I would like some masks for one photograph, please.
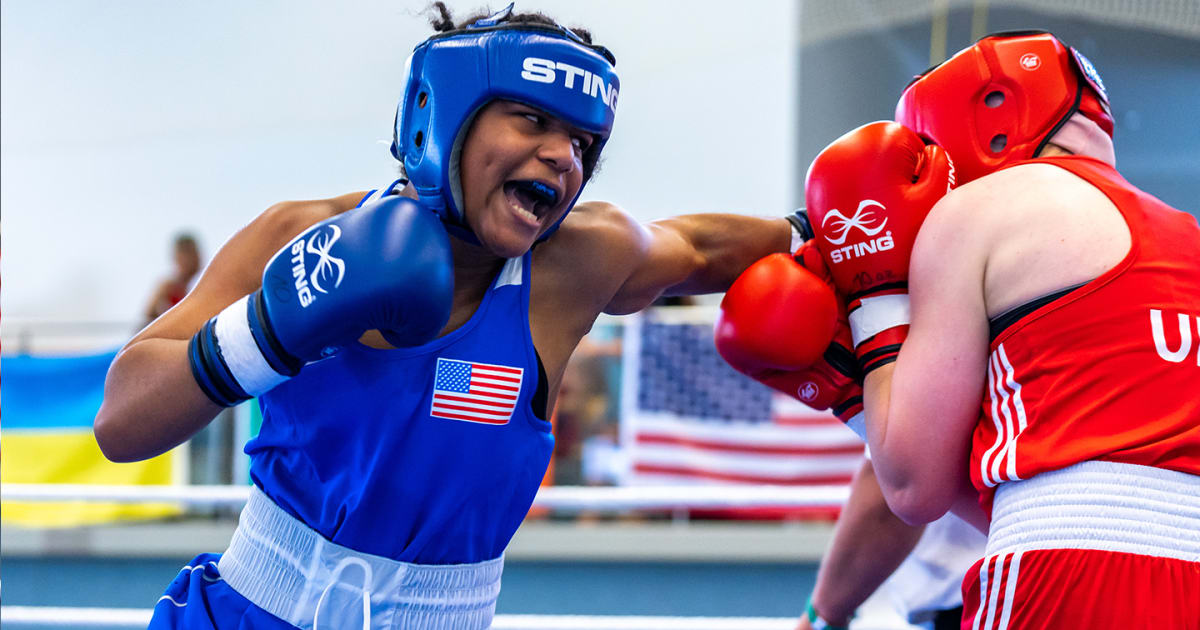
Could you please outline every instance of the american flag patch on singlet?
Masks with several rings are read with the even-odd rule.
[[[430,415],[434,417],[490,424],[507,424],[516,406],[519,396],[523,373],[522,368],[440,358],[436,362],[436,370]]]

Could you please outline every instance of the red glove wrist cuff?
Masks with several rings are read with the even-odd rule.
[[[910,319],[909,295],[902,289],[896,292],[869,295],[853,301],[850,305],[849,321],[857,359],[863,375],[896,359],[901,345],[907,335]]]
[[[882,331],[858,344],[854,350],[861,370],[864,376],[871,371],[896,360],[901,346],[908,333],[909,326],[905,324]]]

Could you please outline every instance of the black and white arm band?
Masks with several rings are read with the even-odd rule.
[[[298,373],[301,363],[287,356],[279,347],[262,316],[261,292],[255,292],[236,301],[206,323],[190,340],[188,353],[192,374],[203,392],[217,405],[229,407],[268,391]]]

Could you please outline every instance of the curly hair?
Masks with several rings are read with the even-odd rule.
[[[435,31],[442,33],[463,29],[475,21],[489,16],[492,12],[488,10],[480,10],[456,23],[450,10],[444,2],[439,1],[431,3],[427,10],[430,23]],[[557,22],[545,14],[538,12],[531,12],[527,13],[513,13],[505,21],[509,23],[525,23],[552,26],[557,26]],[[570,27],[570,30],[588,44],[592,43],[591,33],[586,29],[578,27]]]

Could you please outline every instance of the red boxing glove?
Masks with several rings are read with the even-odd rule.
[[[830,271],[835,286],[846,299],[855,352],[864,373],[895,360],[910,321],[907,284],[909,262],[916,235],[930,208],[954,186],[954,168],[946,151],[935,145],[928,145],[915,133],[897,122],[883,121],[862,126],[839,138],[823,150],[810,166],[806,179],[806,206],[817,236],[815,240]]]
[[[732,285],[722,301],[714,333],[717,350],[734,369],[776,390],[798,399],[816,410],[831,409],[843,422],[847,422],[861,436],[862,393],[846,320],[826,277],[819,277],[808,271],[809,266],[824,272],[824,264],[808,240],[793,256],[776,254],[763,258],[749,267]]]
[[[833,342],[827,347],[821,360],[806,369],[790,371],[768,369],[744,370],[731,363],[738,371],[780,392],[788,395],[819,411],[830,410],[865,442],[866,438],[863,412],[863,397],[861,379],[854,353],[850,348],[852,335],[843,314],[838,321],[839,326]]]
[[[777,253],[760,259],[745,270],[729,288],[722,300],[714,332],[717,349],[724,359],[736,368],[794,370],[808,367],[819,361],[834,334],[838,310],[837,297],[825,281],[811,273],[787,254]]]

